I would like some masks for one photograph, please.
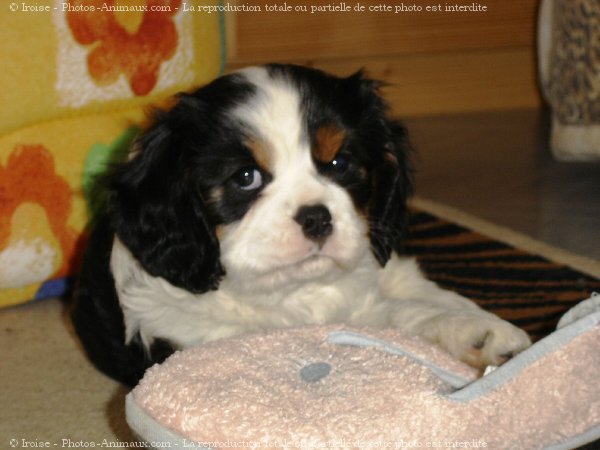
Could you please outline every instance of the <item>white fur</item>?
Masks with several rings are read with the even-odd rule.
[[[299,93],[285,80],[272,80],[264,69],[254,68],[240,73],[257,86],[257,93],[250,101],[234,109],[231,117],[257,133],[269,152],[273,181],[266,186],[252,207],[240,221],[224,226],[220,233],[221,261],[227,273],[218,290],[196,295],[171,285],[163,279],[149,276],[117,238],[114,242],[111,265],[126,324],[126,336],[129,341],[138,331],[147,346],[158,336],[182,347],[254,331],[311,324],[342,323],[380,327],[399,327],[438,343],[456,356],[475,365],[494,364],[501,362],[503,355],[520,350],[530,343],[525,333],[479,308],[472,302],[458,295],[441,289],[423,277],[414,260],[394,256],[382,270],[370,251],[367,225],[354,208],[349,194],[338,185],[320,175],[313,164],[306,131],[302,127]],[[322,245],[307,239],[294,217],[301,206],[324,204],[331,212],[333,232]],[[473,349],[480,343],[483,348]]]

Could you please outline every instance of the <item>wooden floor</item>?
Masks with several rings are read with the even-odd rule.
[[[506,226],[553,245],[600,260],[600,163],[559,163],[551,157],[548,147],[549,119],[546,114],[537,110],[514,110],[493,112],[403,119],[409,129],[416,152],[415,159],[417,192],[419,196],[444,203],[498,224]]]

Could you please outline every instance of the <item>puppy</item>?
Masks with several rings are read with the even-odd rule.
[[[387,106],[378,93],[378,84],[359,73],[340,79],[317,70],[289,65],[270,65],[246,69],[223,77],[190,94],[181,94],[172,110],[158,114],[155,122],[136,143],[128,160],[110,176],[107,212],[92,232],[76,292],[72,319],[90,358],[101,371],[129,385],[135,385],[146,369],[178,349],[259,330],[315,324],[334,323],[376,327],[397,327],[435,342],[465,362],[478,367],[499,363],[531,344],[526,333],[454,293],[445,291],[424,278],[413,259],[401,256],[401,243],[406,223],[406,200],[411,191],[408,139],[405,129],[387,116]]]

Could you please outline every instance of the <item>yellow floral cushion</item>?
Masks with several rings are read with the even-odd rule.
[[[60,0],[36,1],[37,8],[47,6],[47,11],[22,11],[24,3],[12,3],[8,8],[0,8],[0,53],[3,57],[3,69],[0,73],[0,183],[0,306],[10,306],[30,300],[65,294],[77,269],[86,237],[86,228],[94,206],[90,196],[94,178],[111,163],[123,158],[132,140],[143,125],[148,106],[160,104],[177,92],[205,83],[221,73],[224,62],[224,40],[223,19],[220,15],[183,12],[181,0],[163,0],[109,1],[83,0],[64,3]]]

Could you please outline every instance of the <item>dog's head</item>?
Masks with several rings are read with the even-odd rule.
[[[407,160],[408,143],[404,128],[386,116],[386,105],[379,95],[377,83],[364,78],[360,72],[347,78],[337,78],[316,70],[294,66],[271,65],[247,69],[222,77],[193,93],[181,95],[176,105],[168,112],[159,114],[155,123],[138,141],[131,159],[116,172],[112,180],[110,208],[116,233],[147,272],[189,291],[200,292],[216,288],[224,275],[243,284],[274,288],[281,283],[300,282],[324,276],[336,270],[351,270],[369,250],[382,266],[398,248],[405,224],[406,198],[410,191],[410,172]]]

